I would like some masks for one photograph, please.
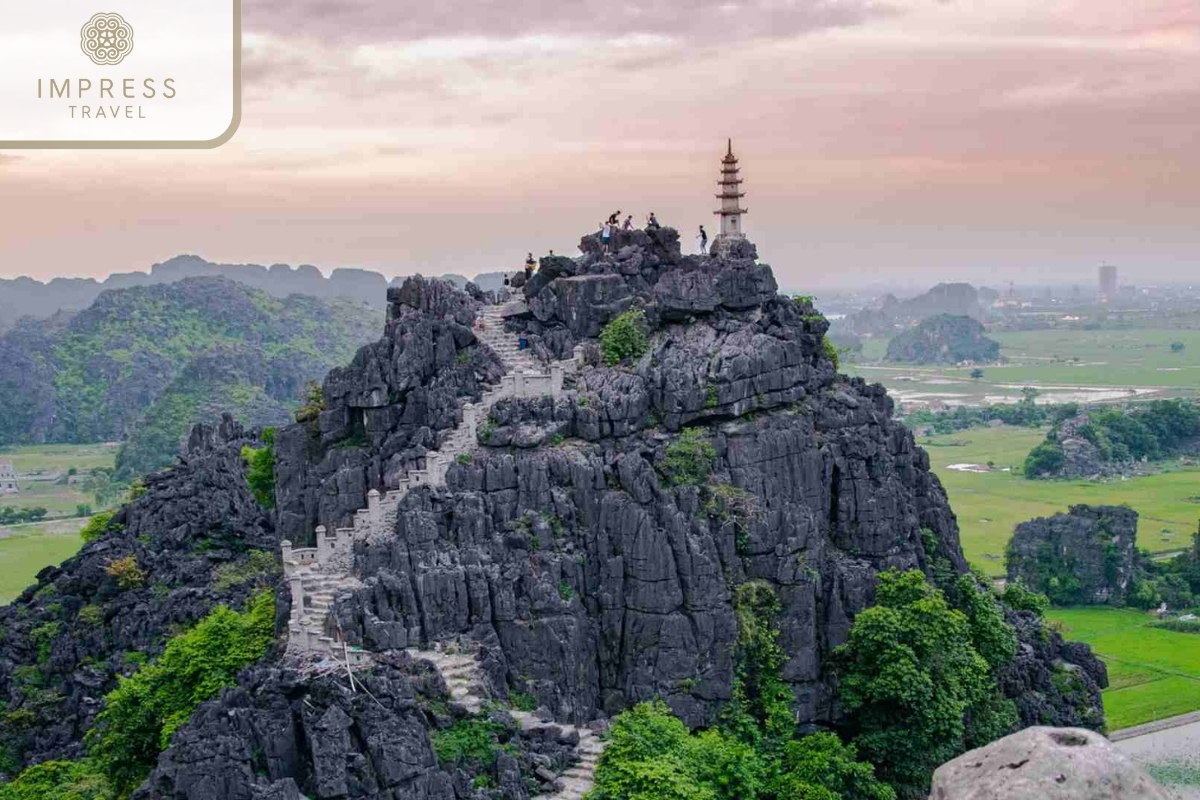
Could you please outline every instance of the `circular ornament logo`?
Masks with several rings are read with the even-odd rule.
[[[117,13],[97,13],[81,28],[81,49],[96,65],[112,65],[119,64],[133,50],[134,34],[132,27]]]

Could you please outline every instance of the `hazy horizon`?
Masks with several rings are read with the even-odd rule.
[[[950,279],[988,285],[1094,282],[1099,263],[1115,263],[1130,284],[1183,282],[1197,269],[1200,174],[1194,140],[1200,85],[1200,7],[1178,0],[1157,0],[1136,11],[1115,0],[991,0],[970,4],[929,0],[658,4],[647,6],[508,4],[500,11],[452,2],[410,9],[359,2],[265,2],[246,7],[246,95],[242,127],[231,144],[212,152],[11,152],[1,155],[0,277],[93,276],[148,270],[152,263],[186,252],[220,263],[282,263],[369,269],[386,275],[487,272],[518,267],[527,251],[574,253],[578,237],[617,207],[641,220],[649,210],[681,230],[687,252],[697,224],[711,225],[718,161],[731,135],[746,179],[746,230],[783,285],[831,289],[866,284],[929,285]]]

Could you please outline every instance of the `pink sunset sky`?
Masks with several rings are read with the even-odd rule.
[[[390,275],[515,269],[528,251],[572,253],[579,236],[617,207],[641,220],[648,211],[684,231],[687,247],[698,224],[714,229],[715,179],[728,135],[742,160],[749,213],[744,227],[786,287],[834,287],[873,282],[924,284],[951,279],[993,284],[1092,281],[1099,262],[1114,262],[1134,284],[1186,280],[1200,273],[1200,5],[1193,0],[660,0],[383,3],[358,0],[245,0],[245,102],[241,130],[230,144],[211,152],[0,152],[0,277],[94,276],[136,270],[185,252],[217,261],[365,267]]]

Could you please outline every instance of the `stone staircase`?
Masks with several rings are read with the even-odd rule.
[[[373,488],[368,494],[368,507],[355,512],[353,527],[328,531],[323,525],[316,528],[317,548],[293,548],[291,542],[282,541],[284,572],[290,583],[293,597],[288,654],[304,657],[347,659],[354,663],[369,660],[369,655],[355,648],[346,648],[336,631],[326,631],[326,619],[338,592],[358,588],[362,584],[351,575],[354,541],[376,533],[385,534],[395,529],[399,504],[410,488],[423,485],[444,485],[447,469],[458,458],[477,448],[477,426],[488,418],[492,404],[505,397],[528,397],[561,392],[563,375],[575,362],[555,362],[546,373],[528,350],[520,349],[518,336],[504,332],[502,306],[488,305],[480,309],[481,329],[476,330],[476,338],[497,352],[507,372],[498,386],[484,393],[479,404],[465,404],[462,420],[436,450],[425,453],[425,469],[409,470],[399,481],[399,486],[382,494]]]
[[[309,654],[349,660],[351,664],[359,664],[367,660],[367,655],[361,649],[342,645],[340,637],[326,632],[326,622],[337,595],[344,591],[354,591],[362,586],[361,582],[348,573],[338,573],[321,569],[318,563],[297,568],[287,576],[291,582],[293,602],[289,623],[288,655],[297,656]]]
[[[579,760],[555,779],[553,793],[539,795],[548,800],[580,800],[594,786],[594,773],[605,744],[601,735],[589,727],[579,727],[563,723],[543,721],[532,713],[509,708],[508,713],[520,724],[523,731],[555,726],[568,735],[575,733],[580,737],[575,751]],[[439,645],[432,650],[407,649],[412,657],[432,662],[446,682],[452,701],[461,705],[472,714],[480,713],[487,693],[484,687],[475,653],[470,647],[458,644]]]
[[[523,350],[518,346],[520,337],[504,332],[503,306],[491,305],[485,307],[480,316],[484,326],[482,331],[476,331],[477,338],[487,345],[499,355],[509,372],[540,372],[541,366],[532,355],[530,349]]]

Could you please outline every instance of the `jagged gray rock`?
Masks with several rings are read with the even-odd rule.
[[[1123,605],[1139,567],[1136,543],[1138,513],[1124,506],[1090,506],[1081,504],[1070,507],[1067,514],[1060,513],[1048,518],[1037,518],[1017,525],[1006,551],[1007,578],[1011,581],[1020,581],[1032,590],[1050,594],[1057,603],[1109,603]]]
[[[1146,773],[1100,735],[1090,730],[1075,728],[1031,727],[981,748],[966,753],[938,768],[933,777],[931,800],[1072,800],[1167,800],[1167,795]]]
[[[131,651],[157,656],[170,632],[195,623],[220,603],[240,606],[255,588],[254,582],[218,589],[214,584],[214,569],[241,557],[249,549],[277,552],[278,543],[270,516],[260,508],[248,489],[240,449],[255,440],[228,416],[219,426],[196,426],[189,438],[189,448],[178,467],[145,478],[145,493],[114,514],[111,530],[58,567],[47,567],[13,604],[0,608],[0,695],[10,712],[21,710],[34,714],[31,721],[17,729],[0,722],[0,736],[8,754],[22,764],[83,756],[82,738],[102,708],[103,697],[130,668],[124,657]],[[132,556],[144,576],[139,585],[122,586],[106,569],[113,561]],[[44,661],[37,656],[36,630],[57,630]],[[279,619],[286,619],[288,604],[287,588],[279,587]],[[31,691],[30,678],[18,668],[36,664],[38,691]],[[79,614],[85,606],[96,606],[100,619]]]
[[[506,797],[522,798],[562,777],[579,734],[635,703],[660,696],[690,725],[712,724],[731,693],[737,628],[731,592],[749,579],[772,585],[782,605],[780,644],[790,658],[783,668],[798,724],[838,722],[829,655],[846,638],[855,614],[872,603],[878,572],[891,567],[966,571],[954,516],[926,455],[899,422],[883,387],[838,375],[823,341],[829,325],[807,299],[777,296],[769,267],[755,263],[752,243],[720,248],[717,256],[681,257],[675,230],[619,232],[606,253],[595,236],[583,237],[580,259],[551,261],[524,287],[531,312],[507,316],[504,327],[530,341],[535,357],[565,357],[620,309],[641,308],[650,338],[646,354],[623,365],[583,368],[558,396],[499,400],[476,430],[479,447],[449,468],[446,484],[408,487],[395,517],[352,533],[355,591],[340,591],[325,622],[371,653],[360,694],[334,674],[267,666],[252,669],[181,727],[138,799],[241,800],[302,794],[319,798],[472,797],[474,780],[486,778]],[[482,337],[480,300],[441,282],[413,279],[391,289],[385,338],[362,349],[349,367],[329,373],[317,422],[290,426],[276,435],[276,535],[302,547],[318,524],[345,526],[373,489],[382,491],[452,436],[467,401],[475,403],[501,378],[505,363]],[[449,695],[438,672],[423,673],[402,650],[470,641],[485,694],[537,707],[536,717],[571,725],[535,738],[504,711],[489,714],[504,742],[518,736],[518,754],[500,753],[490,767],[458,768],[433,761],[428,736],[480,708]],[[1019,617],[1023,663],[1047,670],[1028,682],[1015,675],[1003,686],[1032,723],[1075,706],[1088,725],[1104,724],[1095,689],[1104,683],[1089,650],[1055,640],[1034,616]],[[193,514],[233,513],[239,526],[259,518],[236,504]],[[1089,678],[1067,692],[1052,673],[1059,669]],[[686,278],[689,270],[709,276],[710,288]]]

